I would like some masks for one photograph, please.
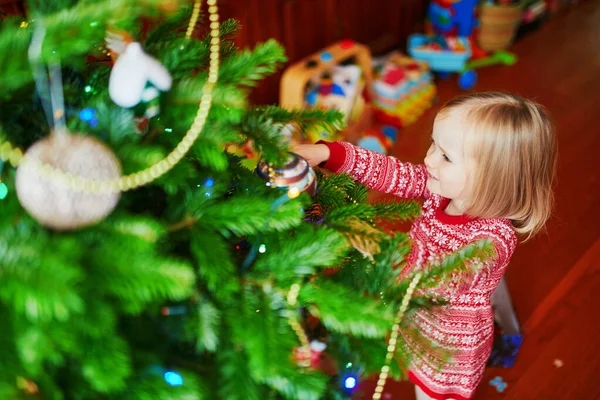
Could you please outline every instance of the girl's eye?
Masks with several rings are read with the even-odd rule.
[[[446,154],[443,154],[443,157],[446,162],[451,162],[451,161],[447,156]]]

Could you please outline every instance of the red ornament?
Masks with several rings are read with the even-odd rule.
[[[327,347],[325,343],[319,341],[313,340],[310,344],[310,348],[306,349],[299,347],[295,347],[294,352],[293,359],[301,366],[306,366],[312,369],[318,369],[321,364],[321,358],[324,351]]]
[[[327,277],[331,276],[337,273],[340,269],[339,267],[334,267],[336,268],[324,268],[323,270],[323,274],[326,278]]]

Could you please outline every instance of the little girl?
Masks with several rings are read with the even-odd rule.
[[[314,145],[299,145],[293,150],[308,160],[311,165],[320,165],[337,173],[348,173],[357,181],[375,190],[394,194],[400,197],[425,199],[421,216],[416,219],[410,230],[412,246],[403,274],[476,241],[485,238],[492,241],[496,254],[466,280],[454,281],[427,294],[444,296],[449,302],[444,306],[419,311],[410,318],[410,323],[423,335],[453,355],[450,361],[445,360],[437,353],[429,352],[407,335],[403,334],[413,356],[409,374],[410,380],[416,384],[417,399],[471,399],[481,378],[492,348],[494,323],[490,297],[503,275],[517,244],[517,233],[528,239],[540,230],[550,215],[556,156],[556,140],[552,124],[544,108],[533,102],[511,94],[492,92],[469,94],[453,99],[444,106],[435,119],[431,145],[422,165],[414,165],[342,142],[320,142]]]

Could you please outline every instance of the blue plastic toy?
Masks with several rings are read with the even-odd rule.
[[[455,72],[459,74],[458,81],[459,87],[464,90],[470,90],[477,84],[477,74],[475,69],[498,64],[511,65],[517,62],[517,57],[512,53],[504,51],[499,51],[487,57],[469,61],[471,57],[471,49],[469,40],[463,36],[456,39],[464,46],[465,51],[455,52],[448,50],[437,50],[426,47],[434,40],[430,36],[419,34],[409,35],[408,44],[408,52],[410,56],[418,60],[426,61],[429,65],[431,70],[436,72],[440,78],[447,79],[450,73]]]
[[[466,90],[472,88],[476,82],[476,75],[475,71],[466,71],[465,67],[471,56],[471,47],[468,39],[461,37],[457,38],[464,48],[464,51],[458,52],[447,50],[436,50],[425,47],[432,42],[432,38],[428,36],[419,34],[414,34],[409,37],[408,46],[408,52],[412,58],[424,61],[428,63],[432,71],[445,74],[455,72],[459,73],[459,86]]]
[[[478,0],[433,0],[430,4],[428,11],[428,20],[430,23],[434,34],[441,35],[447,35],[469,37],[477,23],[475,16],[475,10]]]
[[[457,39],[466,50],[461,52],[456,52],[448,50],[437,51],[425,47],[432,42],[433,39],[427,35],[417,34],[409,36],[408,43],[408,51],[410,56],[419,60],[426,61],[429,65],[430,69],[436,72],[459,72],[464,68],[466,63],[471,58],[471,49],[470,44],[467,38],[459,37]]]
[[[507,384],[501,377],[497,376],[489,382],[491,386],[494,386],[499,393],[501,393],[506,389],[507,385]]]

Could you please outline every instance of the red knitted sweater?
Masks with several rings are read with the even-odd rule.
[[[493,242],[496,255],[479,267],[476,274],[465,277],[457,276],[430,293],[443,296],[449,304],[429,310],[418,311],[410,317],[410,325],[418,330],[419,335],[430,339],[443,352],[431,351],[406,332],[401,332],[413,357],[409,374],[409,378],[433,399],[471,399],[481,378],[493,343],[493,314],[489,298],[503,275],[518,241],[509,219],[480,219],[467,216],[451,216],[444,212],[450,200],[430,193],[426,189],[427,173],[424,165],[414,165],[343,142],[327,143],[331,154],[324,167],[336,173],[348,173],[357,181],[377,191],[393,194],[403,198],[425,199],[421,215],[416,219],[410,230],[412,248],[402,274],[406,275],[430,261],[443,256],[477,240],[487,238]]]

